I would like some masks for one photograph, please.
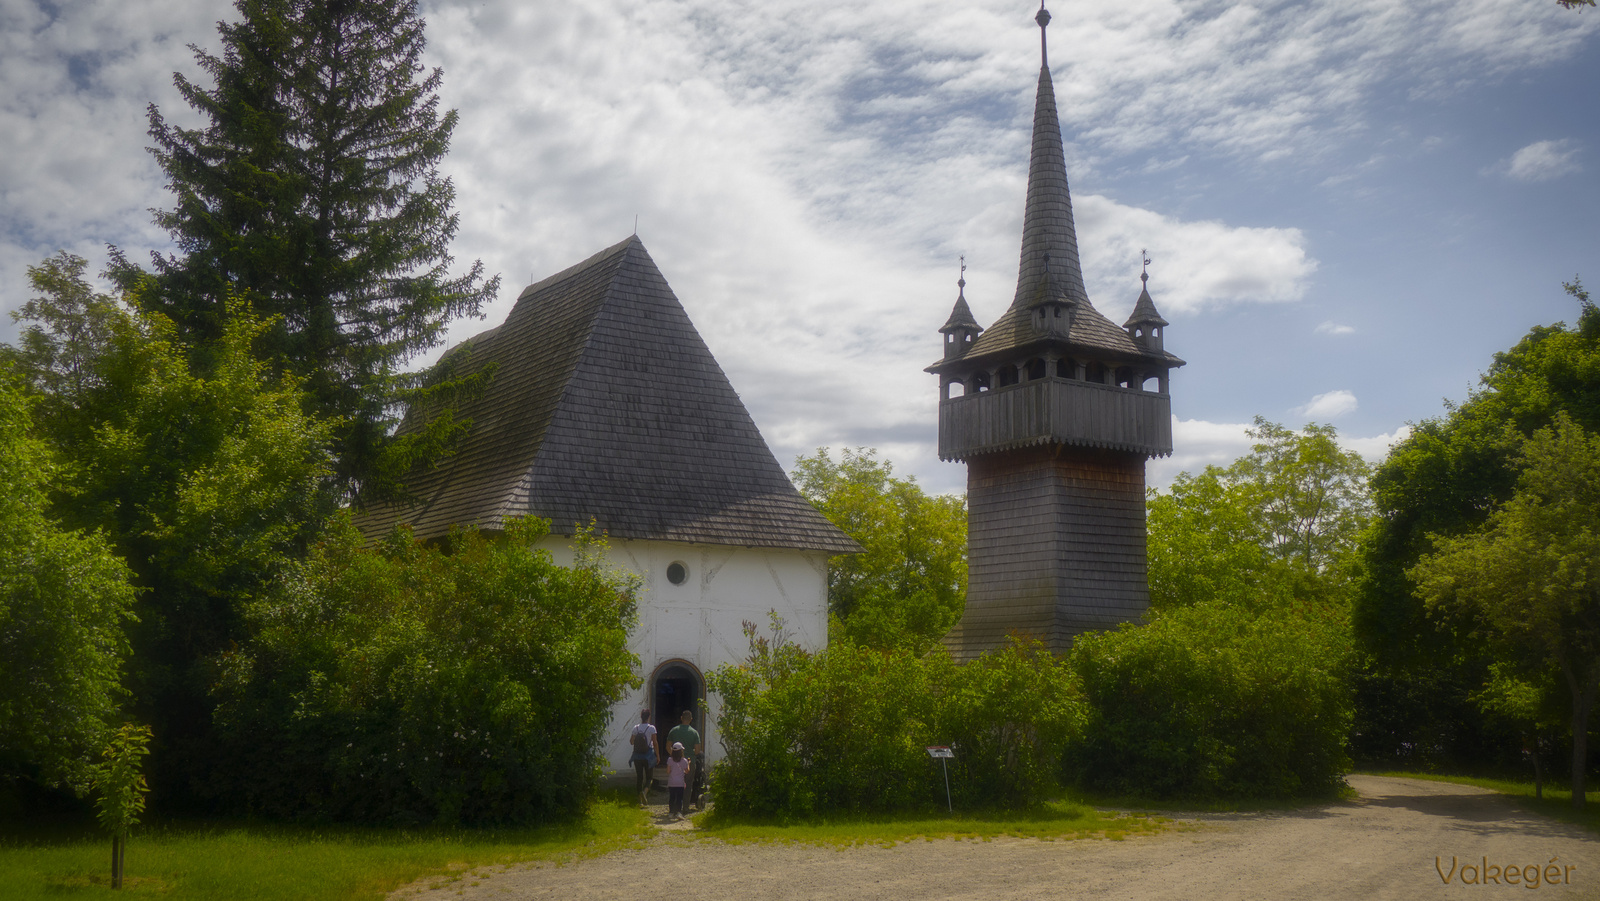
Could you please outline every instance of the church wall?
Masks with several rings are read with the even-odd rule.
[[[674,660],[687,660],[705,676],[724,663],[738,663],[748,655],[748,642],[743,633],[743,622],[755,622],[763,635],[769,632],[769,610],[783,618],[790,640],[812,651],[825,647],[827,636],[827,556],[824,552],[613,539],[609,558],[614,565],[643,577],[638,626],[630,640],[630,649],[642,660],[639,675],[646,683],[615,706],[604,754],[614,771],[628,771],[631,748],[625,738],[640,709],[649,705],[649,678],[659,665]],[[696,722],[706,740],[709,760],[721,759],[724,752],[716,722],[717,697],[709,694],[709,722]],[[559,563],[570,564],[574,555],[568,537],[551,535],[541,543]],[[683,585],[673,585],[668,578],[668,567],[678,561],[689,570]]]

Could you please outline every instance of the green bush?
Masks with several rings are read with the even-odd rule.
[[[743,665],[720,667],[708,684],[721,700],[719,724],[727,755],[712,771],[712,785],[719,809],[727,812],[781,817],[821,813],[902,810],[944,806],[944,784],[939,764],[926,756],[927,745],[953,745],[957,754],[950,767],[951,790],[959,806],[1016,807],[1038,802],[1055,787],[1061,750],[1076,733],[1084,717],[1066,667],[1036,644],[1018,643],[963,666],[955,664],[942,650],[921,658],[905,650],[879,650],[842,642],[813,655],[781,640],[756,639],[751,626],[752,654]]]
[[[1319,610],[1284,611],[1261,615],[1213,602],[1159,613],[1150,623],[1079,637],[1068,659],[1092,710],[1090,721],[1067,753],[1069,777],[1088,789],[1158,798],[1289,797],[1325,794],[1338,789],[1347,766],[1346,743],[1353,711],[1347,672],[1350,654],[1347,625],[1338,617]]]
[[[544,522],[525,520],[508,525],[506,534],[494,540],[473,531],[455,534],[448,549],[427,545],[398,532],[376,550],[362,550],[360,536],[346,522],[268,598],[248,608],[251,641],[220,661],[218,727],[231,755],[211,791],[265,814],[390,823],[531,823],[582,814],[595,789],[609,709],[636,680],[626,637],[635,620],[635,583],[602,568],[602,545],[588,544],[575,568],[560,567],[533,545],[547,532]]]
[[[0,786],[21,776],[45,785],[65,784],[81,793],[89,786],[91,754],[103,744],[124,694],[119,685],[127,643],[123,630],[135,598],[127,568],[99,533],[66,530],[44,512],[50,492],[60,488],[61,480],[44,444],[29,437],[31,401],[24,396],[7,366],[0,365],[0,496]]]

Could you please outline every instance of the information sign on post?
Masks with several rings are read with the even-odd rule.
[[[943,771],[947,795],[947,808],[953,814],[953,808],[949,786],[947,761],[955,756],[953,749],[948,746],[927,746],[926,750],[930,757],[940,760]]]

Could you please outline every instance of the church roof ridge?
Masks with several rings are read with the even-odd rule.
[[[799,494],[763,439],[740,399],[638,237],[633,236],[524,289],[504,323],[468,340],[462,375],[497,365],[484,392],[461,403],[456,415],[473,426],[454,454],[434,469],[413,474],[408,486],[417,503],[377,505],[356,519],[369,540],[406,521],[420,539],[441,537],[458,524],[498,530],[509,515],[532,514],[551,519],[553,531],[563,534],[591,521],[615,538],[855,553],[860,548]]]

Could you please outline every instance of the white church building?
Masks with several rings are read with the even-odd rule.
[[[647,706],[663,735],[685,708],[701,709],[707,672],[747,656],[746,620],[766,627],[769,611],[783,618],[792,641],[820,650],[827,638],[827,559],[861,549],[799,495],[637,235],[524,289],[504,323],[455,347],[461,375],[495,366],[484,393],[462,402],[457,415],[473,425],[455,454],[407,484],[416,504],[372,510],[358,523],[368,535],[385,534],[397,520],[409,523],[419,539],[441,538],[458,523],[494,532],[509,517],[534,514],[553,524],[545,545],[558,562],[571,562],[573,531],[591,522],[608,536],[611,563],[644,580],[631,649],[641,660],[642,689],[616,705],[605,755],[615,770],[628,769],[627,729]],[[722,756],[713,697],[709,719],[696,718],[712,761]]]

